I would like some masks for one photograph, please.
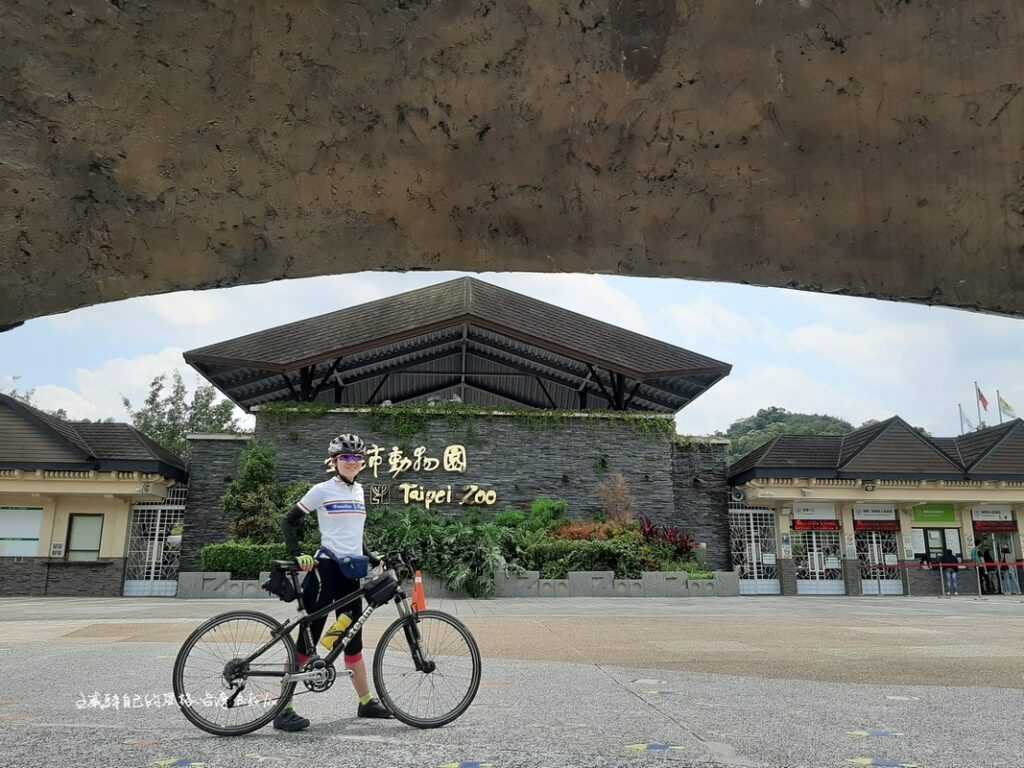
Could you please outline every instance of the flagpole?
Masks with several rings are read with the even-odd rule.
[[[976,405],[978,414],[979,424],[979,428],[983,427],[983,423],[980,408],[980,389],[978,386],[977,381],[975,381],[976,395]]]
[[[1000,394],[997,388],[997,406],[999,414],[999,420],[1001,425],[1003,423],[1002,418],[1002,402]]]
[[[958,410],[960,421],[960,433],[961,437],[965,432],[964,431],[963,415],[962,410],[962,405],[958,403]]]

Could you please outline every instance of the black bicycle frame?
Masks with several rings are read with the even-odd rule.
[[[316,658],[315,646],[309,626],[312,622],[361,598],[366,594],[362,587],[356,591],[312,613],[288,622],[278,630],[272,634],[272,640],[242,661],[246,667],[298,626],[306,639],[308,648],[312,648]],[[333,663],[351,639],[362,627],[376,608],[368,603],[365,610],[356,622],[348,628],[343,636],[323,659],[329,664]],[[424,663],[418,644],[418,628],[411,633],[416,636],[414,641],[407,628],[406,634],[417,670]],[[415,616],[415,612],[407,609],[405,604],[407,597],[400,584],[393,599],[402,618],[411,615]],[[283,677],[294,672],[247,670],[247,675],[254,677]],[[293,571],[290,575],[296,588],[299,612],[305,611],[302,593],[298,586],[295,574]]]

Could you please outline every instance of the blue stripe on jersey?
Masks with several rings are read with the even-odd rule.
[[[363,502],[353,501],[336,501],[323,504],[324,509],[328,514],[365,513],[365,506]]]

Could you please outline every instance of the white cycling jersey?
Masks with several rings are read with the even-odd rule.
[[[336,556],[363,555],[363,537],[366,515],[363,487],[357,482],[350,485],[339,478],[332,478],[313,486],[297,503],[308,515],[316,511],[321,538],[321,546],[330,549]],[[328,557],[318,550],[316,558]]]

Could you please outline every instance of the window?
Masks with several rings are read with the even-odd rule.
[[[43,510],[39,508],[0,507],[0,556],[38,556],[40,533],[42,526]]]
[[[950,549],[955,556],[962,556],[962,550],[959,529],[953,528],[916,528],[911,531],[915,558],[919,559],[925,557],[932,561],[940,560],[946,548]]]
[[[67,560],[72,561],[79,561],[98,560],[103,523],[103,515],[83,515],[79,514],[70,516],[67,552]]]

